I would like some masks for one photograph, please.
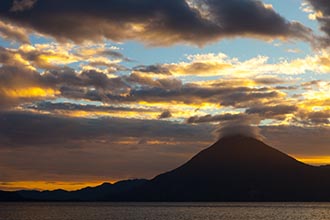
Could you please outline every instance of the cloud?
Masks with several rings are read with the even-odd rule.
[[[47,93],[51,97],[63,97],[78,100],[85,100],[119,104],[131,104],[140,102],[153,103],[171,103],[193,105],[199,105],[205,103],[210,103],[225,106],[233,106],[239,108],[245,108],[252,105],[263,104],[268,99],[272,101],[279,100],[287,95],[283,90],[293,90],[298,89],[289,85],[295,80],[285,80],[279,75],[270,75],[282,69],[287,69],[288,73],[303,73],[307,71],[304,67],[323,73],[328,73],[328,53],[323,52],[313,57],[307,57],[303,59],[271,64],[265,63],[267,59],[258,57],[241,62],[235,58],[229,58],[223,54],[211,54],[188,56],[189,63],[163,64],[162,71],[167,68],[166,74],[151,74],[140,69],[148,70],[148,67],[133,68],[132,72],[128,74],[118,73],[125,69],[119,63],[125,55],[120,55],[119,61],[108,60],[103,56],[109,52],[103,46],[75,48],[71,45],[60,46],[56,44],[52,45],[44,44],[34,46],[23,45],[16,49],[0,48],[0,57],[2,76],[5,80],[0,83],[7,92],[1,102],[9,102],[9,94],[14,92],[23,97],[28,96],[19,90],[26,89],[36,96],[40,94],[40,98],[45,98]],[[225,65],[229,67],[220,74],[227,74],[216,80],[194,82],[180,77],[177,73],[190,74],[186,66],[196,66],[195,63],[204,63],[200,73],[206,75],[214,75],[204,69],[211,70],[214,66]],[[83,63],[86,62],[90,64],[100,65],[104,61],[109,68],[102,69],[96,68],[86,68]],[[66,66],[75,65],[78,63],[82,64],[83,68],[76,70]],[[247,75],[249,75],[251,79],[244,79]],[[39,68],[45,68],[41,72]],[[222,72],[215,67],[216,71]],[[13,74],[6,74],[13,71]],[[257,72],[252,72],[257,69]]]
[[[154,65],[143,65],[137,66],[134,68],[133,69],[134,71],[142,73],[151,73],[156,74],[171,75],[171,73],[169,69],[161,64],[156,64]]]
[[[9,66],[3,65],[5,66],[0,67],[0,110],[4,109],[8,109],[19,106],[21,104],[41,100],[48,98],[50,99],[55,97],[60,93],[57,89],[44,83],[41,77],[38,72],[33,71],[25,69],[18,67]],[[3,58],[6,59],[5,55]]]
[[[0,177],[0,181],[17,180],[15,181],[39,180],[43,181],[52,180],[64,181],[74,179],[84,181],[89,181],[93,180],[100,181],[134,178],[151,177],[181,164],[195,153],[212,142],[214,138],[212,134],[213,127],[208,125],[194,126],[160,120],[144,120],[117,118],[101,118],[95,119],[60,117],[48,114],[43,115],[23,112],[0,112],[0,168],[5,170]],[[148,140],[141,144],[141,139]]]
[[[28,36],[29,32],[25,29],[7,22],[1,21],[0,22],[0,36],[4,39],[10,41],[25,43],[30,43],[29,37]]]
[[[307,128],[312,127],[316,128],[328,127],[330,124],[330,110],[329,105],[330,101],[330,97],[327,92],[330,84],[326,81],[321,80],[302,83],[301,88],[307,91],[299,95],[292,95],[286,94],[287,98],[275,98],[270,96],[264,100],[260,97],[270,93],[265,90],[263,94],[259,97],[252,93],[244,93],[245,96],[229,94],[226,102],[222,101],[221,103],[223,108],[219,108],[220,114],[213,114],[192,116],[187,119],[187,122],[196,124],[201,123],[218,123],[221,125],[227,125],[230,127],[235,125],[239,125],[239,127],[246,127],[245,125],[253,125],[252,128],[263,126],[265,125],[270,126],[298,126]],[[248,101],[244,97],[248,97],[251,96]],[[228,107],[229,106],[233,108],[224,108],[224,106]],[[241,122],[246,122],[241,126]],[[236,129],[228,129],[233,131]]]
[[[81,118],[74,118],[36,114],[21,112],[1,112],[1,119],[0,132],[2,137],[1,141],[6,141],[10,140],[11,145],[22,146],[45,146],[53,144],[64,144],[91,139],[95,140],[104,138],[113,141],[128,138],[141,138],[158,139],[165,138],[169,139],[173,138],[177,140],[188,141],[194,133],[197,133],[201,127],[197,127],[165,121],[157,120],[142,120],[134,119],[112,118],[87,119]],[[211,130],[210,126],[204,124],[205,131],[199,135],[195,134],[195,138],[205,142],[208,138],[212,139]],[[9,142],[2,142],[4,145]]]
[[[13,3],[13,5],[11,9],[9,9],[13,12],[15,12],[24,11],[32,8],[33,6],[38,0],[14,0]]]
[[[313,10],[307,8],[307,12],[311,13],[309,17],[312,19],[319,21],[321,28],[321,29],[326,35],[327,36],[323,38],[321,37],[320,36],[321,44],[328,46],[330,45],[330,7],[327,1],[325,0],[307,0],[308,4],[312,6]]]
[[[262,89],[246,87],[242,86],[242,87],[233,88],[229,86],[217,87],[207,87],[191,84],[184,84],[181,88],[175,89],[166,89],[154,87],[154,88],[131,89],[129,93],[124,96],[116,95],[106,94],[106,99],[101,98],[103,94],[94,93],[94,96],[87,96],[85,97],[95,101],[100,100],[125,103],[132,103],[141,101],[153,103],[175,103],[196,104],[211,103],[226,106],[244,107],[245,106],[254,103],[261,103],[266,100],[274,100],[283,98],[284,94],[278,91],[274,91],[270,88],[262,88]]]
[[[203,123],[218,122],[218,128],[214,131],[219,138],[230,136],[240,135],[257,138],[258,139],[262,139],[258,128],[261,118],[256,115],[250,115],[239,113],[235,114],[228,113],[222,114],[211,116],[213,115],[208,115],[200,117],[192,117],[187,120],[188,123],[198,124],[199,123]]]
[[[325,109],[327,110],[311,111],[301,110],[298,115],[297,114],[296,120],[301,123],[308,126],[330,126],[330,109]]]
[[[248,108],[245,112],[245,113],[250,114],[257,114],[263,117],[268,118],[272,118],[278,116],[286,116],[284,115],[295,113],[298,109],[298,107],[293,105],[289,105],[281,104],[282,105],[266,106],[257,106]]]
[[[221,53],[216,54],[212,53],[206,54],[196,54],[187,56],[187,61],[175,63],[168,63],[145,66],[139,66],[133,69],[133,73],[146,74],[158,76],[161,75],[170,75],[178,77],[187,76],[197,76],[201,77],[216,76],[241,77],[253,77],[257,82],[266,84],[275,80],[274,75],[298,75],[310,72],[319,73],[330,73],[329,62],[330,64],[329,51],[325,50],[321,50],[321,51],[312,56],[308,56],[301,58],[291,59],[293,60],[281,59],[274,63],[269,63],[269,57],[260,55],[246,60],[241,60],[236,57],[230,57],[225,54]],[[269,81],[271,75],[273,76],[273,80]]]
[[[134,111],[138,112],[159,111],[159,109],[157,108],[132,108],[128,107],[112,106],[98,105],[78,104],[66,102],[61,102],[59,103],[46,101],[43,101],[35,103],[27,105],[26,106],[27,108],[44,111],[48,111],[51,112],[54,110],[75,111],[99,112],[110,112],[114,111],[125,112]]]
[[[246,118],[246,115],[240,114],[234,114],[226,113],[228,114],[214,115],[215,116],[209,115],[198,117],[199,116],[190,117],[187,121],[187,123],[203,123],[216,122],[233,121],[238,121]]]
[[[167,111],[162,112],[159,116],[159,119],[165,119],[173,117],[172,116],[171,112],[167,110]]]
[[[71,91],[76,91],[77,99],[84,97],[86,93],[91,92],[96,89],[99,90],[99,96],[102,91],[108,91],[107,94],[109,93],[114,95],[123,93],[129,86],[119,77],[110,78],[106,73],[91,70],[79,72],[67,67],[63,68],[59,67],[52,70],[47,70],[41,74],[26,60],[19,54],[14,53],[3,48],[0,48],[0,62],[3,64],[0,67],[0,80],[1,108],[13,106],[16,104],[48,98],[54,98],[61,95],[70,97],[72,96],[66,88],[70,88]]]
[[[217,131],[219,134],[219,138],[234,136],[239,135],[255,138],[261,140],[264,138],[260,135],[260,129],[256,126],[254,126],[250,124],[242,122],[238,122],[236,123],[225,123],[221,124],[219,129]]]
[[[129,118],[134,119],[160,119],[160,112],[164,112],[163,119],[170,118],[165,116],[167,111],[160,107],[150,107],[141,105],[140,107],[135,107],[138,105],[109,105],[102,103],[102,105],[98,104],[81,104],[68,102],[60,102],[41,101],[20,105],[24,110],[40,114],[50,114],[75,118],[89,118],[93,119],[105,117]],[[177,117],[181,110],[175,110],[175,116]]]
[[[0,6],[0,15],[3,19],[11,21],[22,26],[31,28],[38,32],[55,38],[60,41],[71,40],[78,43],[86,41],[100,41],[104,39],[109,39],[115,41],[136,40],[144,42],[150,45],[170,45],[180,43],[188,43],[202,45],[225,38],[238,37],[243,36],[269,40],[277,38],[286,39],[298,39],[310,41],[312,36],[312,30],[297,22],[290,22],[275,12],[273,8],[259,1],[243,0],[224,0],[220,1],[210,0],[178,0],[162,1],[142,0],[138,1],[126,0],[113,0],[105,2],[96,2],[85,0],[58,1],[46,0],[41,1],[27,0],[22,1],[2,0]]]
[[[92,46],[86,45],[77,47],[73,44],[43,43],[45,44],[38,44],[34,45],[26,44],[21,45],[18,49],[6,49],[8,54],[10,53],[16,56],[20,56],[22,60],[23,60],[34,68],[39,68],[49,70],[55,69],[59,69],[67,66],[71,64],[75,64],[79,63],[83,70],[100,70],[96,67],[105,67],[106,71],[103,72],[113,73],[119,71],[123,71],[128,69],[119,64],[123,61],[128,61],[129,59],[119,52],[112,49],[107,49],[105,44],[97,44]]]
[[[147,75],[143,75],[138,73],[133,73],[126,77],[123,77],[124,80],[128,82],[134,87],[135,84],[138,87],[145,86],[143,87],[169,89],[177,89],[182,88],[183,84],[181,80],[174,77],[167,77],[155,79],[152,77]]]
[[[83,94],[96,89],[100,91],[111,91],[111,94],[119,94],[123,93],[130,87],[124,82],[122,78],[110,75],[109,70],[97,70],[93,69],[77,71],[65,66],[68,64],[85,61],[91,62],[90,58],[86,58],[88,54],[80,55],[74,55],[75,51],[71,51],[71,46],[64,46],[44,44],[33,46],[25,44],[16,49],[11,49],[0,47],[0,95],[1,109],[17,107],[22,104],[40,100],[56,98],[68,94],[68,98],[72,95],[65,89],[69,88],[73,91],[79,91]],[[120,69],[119,64],[115,64],[116,68]],[[97,48],[98,52],[105,51]],[[45,68],[44,72],[38,68]]]
[[[65,66],[65,63],[72,64],[82,61],[85,57],[106,55],[110,51],[101,45],[83,47],[74,50],[72,45],[43,44],[33,46],[23,45],[16,49],[0,48],[0,61],[2,65],[0,69],[0,92],[2,96],[0,100],[2,109],[18,109],[43,113],[50,113],[72,117],[83,117],[92,118],[106,116],[120,117],[121,114],[129,118],[157,119],[163,111],[169,109],[173,119],[183,121],[191,116],[191,112],[197,109],[201,110],[197,116],[201,117],[208,114],[212,117],[214,109],[219,109],[225,113],[233,113],[229,110],[238,110],[247,114],[257,114],[264,119],[271,119],[277,122],[294,123],[309,125],[306,115],[314,116],[313,124],[316,124],[317,114],[312,112],[318,109],[326,112],[325,105],[329,98],[326,90],[328,83],[320,81],[301,84],[301,88],[291,84],[301,80],[295,78],[285,79],[280,75],[260,74],[252,75],[247,79],[243,77],[230,77],[222,76],[217,79],[198,81],[193,79],[166,74],[152,74],[134,69],[128,74],[111,73],[106,69],[81,69],[76,70]],[[200,54],[188,57],[191,63],[202,62],[206,65],[216,62],[225,62],[229,63],[234,72],[239,70],[246,72],[259,66],[263,70],[271,69],[276,65],[292,66],[288,63],[266,64],[262,56],[241,62],[234,58],[228,58],[223,54]],[[302,59],[297,63],[314,64],[308,66],[312,69],[319,68],[325,73],[328,59],[328,53],[324,52],[315,56]],[[82,102],[87,104],[86,106],[70,105],[70,109],[53,104],[46,107],[38,104],[36,101],[55,99],[62,98],[68,99],[70,103]],[[92,108],[94,101],[106,108],[97,107]],[[179,107],[175,111],[171,108],[174,104]],[[44,63],[43,59],[48,61],[52,59],[57,61]],[[179,69],[181,63],[169,65],[176,65]],[[296,97],[292,95],[293,91],[297,92]],[[92,58],[87,58],[87,62],[91,62]],[[39,67],[46,68],[40,72]],[[301,112],[293,117],[295,112]],[[295,104],[299,98],[299,105]],[[327,120],[324,116],[323,123]],[[116,48],[110,48],[111,52]]]
[[[290,125],[281,125],[277,126],[267,126],[261,127],[261,134],[268,140],[266,141],[281,150],[291,155],[301,156],[307,158],[312,155],[316,156],[329,155],[330,153],[329,143],[330,139],[329,134],[328,136],[330,130],[329,127],[306,127]],[[324,163],[328,163],[325,160]]]

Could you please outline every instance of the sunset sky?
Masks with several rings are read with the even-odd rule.
[[[73,189],[131,178],[151,178],[160,173],[175,168],[222,136],[236,132],[257,136],[270,145],[304,162],[316,165],[330,164],[330,0],[108,0],[0,0],[0,190],[31,189]]]

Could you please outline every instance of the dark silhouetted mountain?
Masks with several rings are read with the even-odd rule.
[[[0,201],[20,201],[24,199],[22,197],[17,194],[19,193],[14,192],[10,192],[0,191]]]
[[[50,201],[102,201],[117,195],[131,190],[144,184],[147,180],[140,179],[142,180],[131,180],[121,181],[114,184],[108,183],[103,183],[102,185],[95,187],[88,187],[80,190],[74,191],[54,190],[56,191],[19,191],[17,192],[19,195],[27,200]]]
[[[273,148],[268,146],[262,142],[252,138],[241,136],[224,137],[209,148],[202,151],[185,164],[174,170],[160,175],[150,181],[138,189],[123,196],[118,200],[143,201],[330,201],[330,172],[327,170],[304,164]]]
[[[186,163],[178,168],[158,176],[151,180],[136,180],[124,181],[113,184],[106,183],[94,188],[90,187],[71,192],[61,190],[40,192],[36,191],[22,191],[15,193],[26,200],[49,201],[137,201],[141,202],[158,201],[176,202],[181,201],[232,201],[330,201],[330,166],[317,167],[304,164],[256,139],[242,136],[232,136],[223,138],[208,148],[202,151]],[[9,198],[13,195],[4,195]]]
[[[330,165],[323,165],[321,166],[320,167],[320,168],[327,169],[329,169],[330,171]]]

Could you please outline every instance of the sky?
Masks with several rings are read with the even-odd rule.
[[[141,178],[151,178],[158,174],[175,168],[222,137],[238,133],[257,137],[272,146],[306,163],[317,165],[330,164],[330,5],[327,0],[120,0],[97,1],[92,0],[1,0],[0,5],[0,190],[30,189],[47,190],[60,188],[70,190],[126,179]]]

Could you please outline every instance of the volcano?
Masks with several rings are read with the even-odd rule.
[[[204,150],[195,156],[189,161],[180,167],[169,172],[160,175],[151,180],[141,187],[130,193],[124,200],[149,201],[330,201],[330,170],[305,164],[275,149],[256,139],[239,135],[237,136],[226,137],[221,139],[210,147]]]
[[[94,188],[90,187],[73,192],[61,191],[30,192],[26,191],[15,192],[15,196],[6,194],[7,198],[15,199],[19,196],[28,201],[34,200],[51,201],[121,201],[154,202],[240,202],[285,201],[330,201],[330,171],[329,166],[323,167],[317,167],[305,164],[277,150],[254,138],[238,135],[223,138],[208,148],[199,153],[186,163],[174,170],[161,174],[150,180],[142,180],[124,181],[114,184],[105,184]]]

